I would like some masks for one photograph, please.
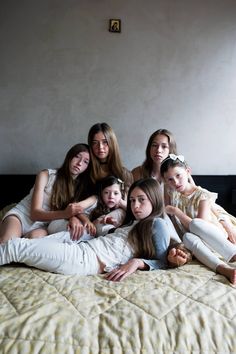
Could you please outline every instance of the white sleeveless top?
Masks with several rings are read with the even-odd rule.
[[[24,215],[28,217],[30,216],[30,212],[32,197],[34,186],[33,186],[28,195],[19,202],[15,207],[10,210],[4,215],[4,219],[8,216],[16,213],[17,211],[17,215],[22,214],[22,216]],[[45,187],[44,192],[43,205],[43,209],[48,210],[50,210],[50,199],[52,191],[52,188],[56,178],[57,170],[55,169],[47,169],[49,175],[47,184]]]

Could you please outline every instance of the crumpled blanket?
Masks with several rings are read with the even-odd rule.
[[[115,283],[106,281],[102,275],[84,277],[59,275],[16,264],[0,267],[0,353],[8,354],[35,353],[85,354],[156,353],[160,354],[211,353],[236,353],[236,289],[222,276],[216,274],[194,260],[193,262],[177,269],[149,271],[138,271],[123,281]]]

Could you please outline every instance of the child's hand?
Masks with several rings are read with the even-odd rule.
[[[115,226],[119,225],[118,224],[116,219],[110,216],[104,216],[103,221],[104,224],[111,224]]]
[[[89,220],[87,220],[85,224],[84,223],[84,227],[88,230],[87,231],[90,235],[95,236],[96,234],[96,228],[94,224]]]
[[[71,217],[76,215],[84,211],[83,210],[78,204],[79,203],[72,203],[68,204],[68,205],[64,211],[65,213],[65,218],[68,219]]]
[[[231,230],[227,232],[228,234],[228,239],[231,243],[236,244],[236,233],[234,229],[232,228]]]
[[[227,232],[228,238],[228,239],[231,243],[236,244],[236,229],[235,227],[231,227],[233,226],[228,222],[224,220],[220,221],[220,223],[223,227],[226,232]]]
[[[168,205],[165,208],[167,214],[171,215],[169,216],[174,216],[179,219],[181,223],[187,231],[188,229],[189,231],[189,226],[192,219],[179,208],[174,206]]]
[[[137,258],[132,258],[134,259],[131,259],[126,263],[114,269],[106,274],[105,274],[104,278],[107,280],[112,281],[120,281],[124,279],[128,276],[135,272],[138,269],[143,269],[145,268],[145,264],[142,260]]]
[[[127,201],[123,199],[120,199],[119,204],[118,202],[117,208],[119,208],[119,207],[125,210],[127,209]]]
[[[97,223],[102,224],[111,224],[116,226],[115,223],[116,225],[116,220],[111,216],[107,215],[103,215],[101,216],[100,217],[98,222],[97,220]],[[96,221],[95,222],[96,224]]]
[[[167,214],[171,215],[172,216],[176,214],[176,207],[169,205],[168,204],[165,208]]]
[[[81,222],[77,217],[73,217],[69,219],[68,226],[68,230],[70,233],[70,235],[72,240],[77,240],[83,235],[84,231],[85,231],[84,226]]]

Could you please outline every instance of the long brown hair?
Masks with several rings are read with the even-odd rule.
[[[150,154],[150,151],[153,141],[157,135],[164,135],[168,138],[169,148],[169,153],[177,154],[177,147],[176,142],[173,135],[169,130],[165,129],[159,129],[152,133],[152,134],[149,139],[148,142],[145,153],[146,154],[146,158],[142,165],[143,176],[147,178],[148,177],[150,177],[152,172],[153,166],[153,161]]]
[[[89,173],[89,167],[75,179],[72,178],[70,171],[70,164],[72,159],[81,152],[89,152],[89,148],[87,144],[76,144],[68,151],[61,167],[57,170],[57,174],[56,179],[53,185],[50,203],[51,210],[60,210],[65,209],[68,203],[72,202],[76,200],[80,200],[80,195],[82,195],[86,187],[86,183]]]
[[[117,139],[115,134],[113,130],[107,123],[103,122],[104,123],[97,123],[90,128],[88,135],[88,143],[90,147],[91,157],[91,180],[95,183],[101,179],[101,165],[99,160],[94,154],[92,148],[92,144],[94,139],[94,135],[100,132],[103,133],[108,143],[109,151],[107,162],[107,166],[109,171],[108,174],[119,178],[124,181],[125,185],[129,187],[132,182],[132,178],[131,173],[123,167],[121,159],[120,151]]]
[[[131,230],[128,235],[128,241],[133,249],[134,251],[134,257],[142,257],[151,259],[155,257],[155,251],[153,246],[152,237],[152,230],[153,220],[158,217],[163,218],[164,212],[164,203],[160,186],[158,182],[152,178],[145,178],[134,182],[131,186],[129,190],[128,196],[127,209],[126,219],[124,223],[128,223],[135,219],[131,209],[130,196],[135,187],[139,188],[146,194],[152,205],[152,211],[150,215],[144,219],[140,220]]]

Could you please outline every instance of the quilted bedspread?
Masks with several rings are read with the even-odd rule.
[[[122,282],[116,283],[105,281],[102,276],[91,276],[83,277],[58,275],[23,266],[15,265],[0,267],[0,353],[28,354],[37,353],[57,353],[61,354],[70,353],[94,354],[99,353],[127,354],[132,353],[169,353],[236,353],[236,289],[224,277],[217,275],[195,261],[178,269],[144,272],[139,271]]]

